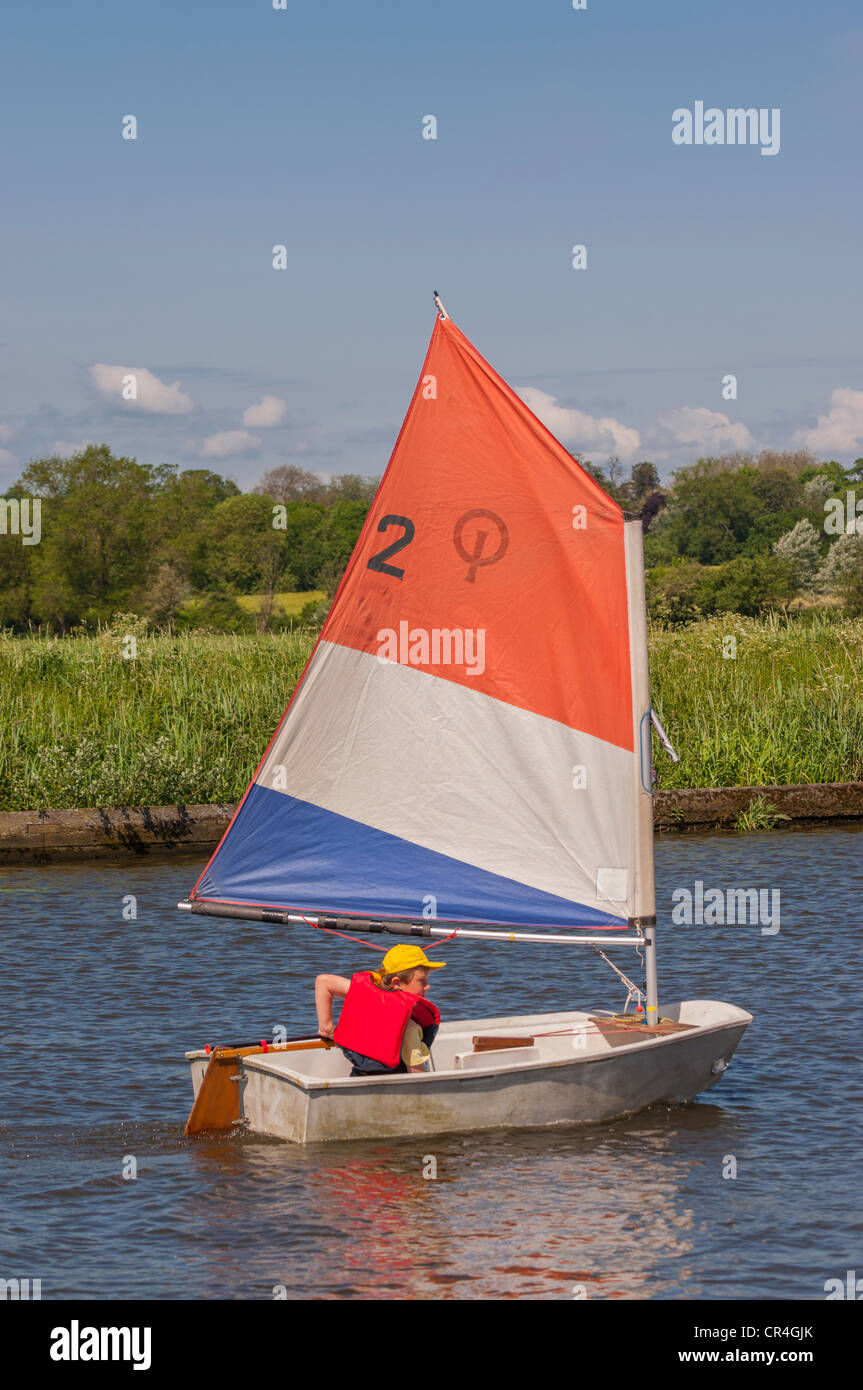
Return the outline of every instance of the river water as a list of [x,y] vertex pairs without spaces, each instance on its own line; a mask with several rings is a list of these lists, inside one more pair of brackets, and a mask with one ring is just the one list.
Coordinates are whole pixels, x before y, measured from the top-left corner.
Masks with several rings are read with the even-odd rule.
[[[198,857],[0,870],[5,976],[5,1078],[0,1123],[3,1206],[0,1277],[41,1278],[43,1298],[453,1298],[610,1299],[825,1298],[825,1282],[863,1268],[860,1219],[861,1143],[860,901],[863,896],[863,826],[669,837],[657,839],[660,999],[717,998],[745,1007],[756,1016],[721,1083],[698,1102],[653,1110],[602,1126],[303,1147],[250,1135],[186,1140],[182,1134],[192,1095],[184,1051],[208,1042],[269,1036],[278,1024],[297,1035],[314,1026],[311,983],[320,969],[347,974],[375,959],[371,951],[314,931],[189,918],[173,908],[198,876]],[[448,943],[433,993],[446,1018],[622,1005],[625,991],[591,949]],[[672,892],[707,887],[765,887],[781,893],[780,926],[671,924]],[[618,948],[615,959],[629,974],[635,954]],[[128,894],[136,898],[137,920],[122,920]]]

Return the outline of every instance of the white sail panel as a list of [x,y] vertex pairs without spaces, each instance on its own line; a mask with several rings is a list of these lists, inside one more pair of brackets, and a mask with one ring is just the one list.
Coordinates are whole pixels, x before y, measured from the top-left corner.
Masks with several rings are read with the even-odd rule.
[[[383,662],[368,654],[322,641],[317,650],[287,720],[275,740],[257,776],[256,783],[514,881],[621,918],[630,915],[632,886],[631,753],[569,727],[402,664]],[[430,886],[416,883],[417,916]]]

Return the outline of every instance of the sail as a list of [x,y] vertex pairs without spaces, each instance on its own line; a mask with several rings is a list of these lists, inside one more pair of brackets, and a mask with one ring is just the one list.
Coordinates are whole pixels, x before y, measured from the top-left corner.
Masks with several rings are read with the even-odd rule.
[[648,708],[640,522],[626,523],[621,509],[548,431],[448,318],[440,317],[394,451],[312,656],[238,811],[192,894],[197,900],[369,917],[558,927],[613,926],[653,910],[650,791],[643,778],[640,734]]

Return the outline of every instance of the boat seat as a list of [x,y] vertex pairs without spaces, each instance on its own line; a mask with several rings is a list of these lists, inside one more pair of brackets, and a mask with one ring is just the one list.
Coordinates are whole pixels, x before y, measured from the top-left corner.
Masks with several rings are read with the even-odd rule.
[[486,1052],[456,1053],[453,1060],[454,1069],[466,1071],[498,1066],[502,1068],[528,1062],[541,1061],[540,1049],[536,1046],[517,1046],[509,1048],[492,1049]]
[[502,1049],[533,1046],[535,1040],[533,1036],[478,1035],[473,1037],[473,1052],[483,1052]]

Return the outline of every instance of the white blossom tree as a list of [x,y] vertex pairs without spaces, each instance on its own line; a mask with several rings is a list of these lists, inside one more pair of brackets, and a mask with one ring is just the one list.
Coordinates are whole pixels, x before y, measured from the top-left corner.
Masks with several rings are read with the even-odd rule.
[[863,567],[863,535],[853,533],[839,536],[830,547],[824,560],[817,572],[815,584],[818,591],[824,594],[835,594],[841,591],[845,583],[858,567]]
[[812,589],[820,559],[820,548],[818,532],[809,520],[804,518],[795,525],[793,529],[783,535],[773,546],[773,553],[778,557],[789,561],[793,568],[796,582],[799,589],[804,591]]
[[834,489],[834,483],[828,475],[818,474],[803,485],[804,498],[808,506],[816,506],[833,493]]

